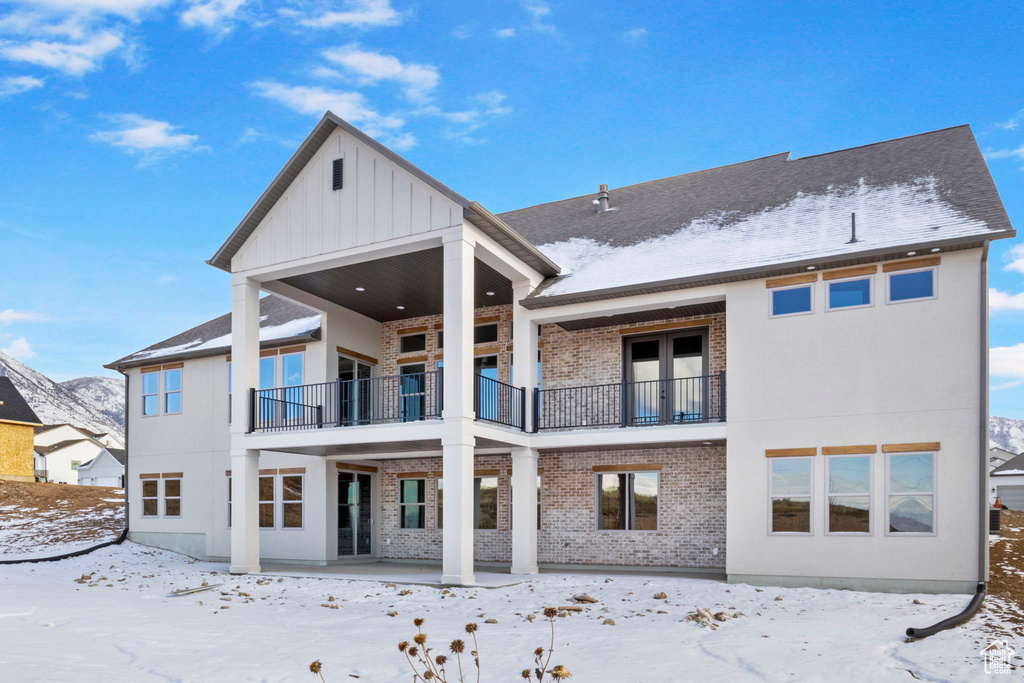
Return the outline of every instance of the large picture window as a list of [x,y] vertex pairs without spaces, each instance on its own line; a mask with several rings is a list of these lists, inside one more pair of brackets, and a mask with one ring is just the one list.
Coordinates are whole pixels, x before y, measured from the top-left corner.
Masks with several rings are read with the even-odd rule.
[[826,456],[828,505],[826,533],[859,534],[869,535],[871,531],[871,467],[872,459],[870,455],[853,455],[849,456]]
[[426,479],[400,479],[398,483],[399,487],[400,517],[400,527],[411,529],[425,529],[425,501]]
[[904,535],[934,535],[935,528],[935,453],[894,453],[887,456],[888,533]]
[[619,473],[602,473],[597,475],[598,506],[597,515],[597,529],[602,530],[622,530],[653,531],[658,529],[659,482],[659,472],[621,472]]
[[812,534],[812,457],[783,457],[769,459],[770,481],[770,534]]

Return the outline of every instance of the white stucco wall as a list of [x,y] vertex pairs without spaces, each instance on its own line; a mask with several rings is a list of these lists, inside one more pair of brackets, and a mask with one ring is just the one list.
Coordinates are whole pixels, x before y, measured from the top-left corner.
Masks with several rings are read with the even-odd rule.
[[[825,284],[819,279],[814,288],[814,314],[769,319],[769,294],[764,279],[728,284],[727,307],[728,350],[727,569],[730,576],[860,578],[947,582],[968,584],[978,580],[979,459],[989,453],[979,454],[979,276],[980,250],[944,254],[937,273],[937,299],[885,305],[885,273],[875,274],[874,306],[862,309],[825,311]],[[941,442],[937,460],[936,535],[932,537],[886,537],[885,456],[880,449],[884,443]],[[824,459],[820,447],[876,443],[879,452],[873,456],[873,535],[866,537],[827,536],[824,532],[826,508]],[[813,536],[769,536],[768,531],[768,449],[818,447],[813,470]]]

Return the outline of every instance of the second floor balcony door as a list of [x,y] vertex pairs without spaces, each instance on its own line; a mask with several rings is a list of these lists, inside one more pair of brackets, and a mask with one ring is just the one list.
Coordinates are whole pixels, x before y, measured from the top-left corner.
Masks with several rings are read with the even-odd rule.
[[659,335],[627,338],[625,342],[625,368],[627,404],[631,413],[630,422],[635,425],[664,424],[703,421],[706,413],[708,361],[708,330],[697,329]]
[[340,410],[340,422],[345,425],[368,424],[372,419],[372,389],[370,379],[373,373],[373,365],[344,356],[339,354],[338,363],[338,376],[341,381]]

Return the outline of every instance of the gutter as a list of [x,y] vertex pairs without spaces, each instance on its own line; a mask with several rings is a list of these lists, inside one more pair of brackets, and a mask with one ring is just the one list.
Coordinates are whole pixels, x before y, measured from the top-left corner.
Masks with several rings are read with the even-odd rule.
[[[116,361],[103,367],[123,373],[123,369],[151,366],[169,362],[183,361],[191,359],[231,355],[231,345],[226,346],[189,351],[128,361]],[[310,343],[322,341],[321,327],[309,333],[295,336],[260,342],[260,349],[265,350],[289,346],[301,343]]]

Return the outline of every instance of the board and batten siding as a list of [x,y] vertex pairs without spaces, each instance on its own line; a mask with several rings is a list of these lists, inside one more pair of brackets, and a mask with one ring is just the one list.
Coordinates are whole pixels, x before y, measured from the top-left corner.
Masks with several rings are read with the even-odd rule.
[[[232,272],[239,272],[441,229],[462,223],[462,207],[447,196],[424,182],[339,128],[321,146],[268,213],[232,260]],[[344,159],[343,189],[332,190],[333,160]]]

